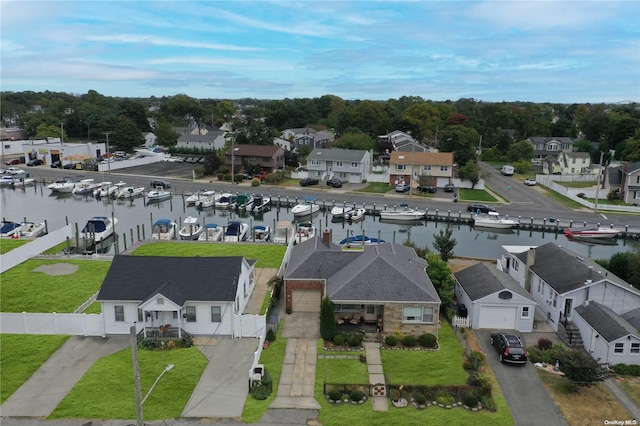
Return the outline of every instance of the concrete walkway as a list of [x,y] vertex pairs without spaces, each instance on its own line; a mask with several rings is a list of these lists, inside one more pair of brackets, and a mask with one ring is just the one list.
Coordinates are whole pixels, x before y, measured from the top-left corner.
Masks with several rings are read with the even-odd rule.
[[278,268],[255,268],[256,280],[256,285],[252,293],[245,309],[245,314],[259,315],[265,298],[266,294],[270,292],[271,290],[267,283],[277,274]]
[[366,353],[367,367],[369,375],[369,382],[372,386],[375,393],[376,385],[380,385],[379,389],[385,391],[378,395],[371,395],[371,398],[373,411],[389,411],[388,400],[386,394],[386,386],[381,359],[380,344],[373,342],[366,342],[364,346]]
[[[611,393],[620,403],[627,411],[631,415],[633,420],[640,422],[640,407],[628,395],[617,383],[614,378],[607,378],[604,383]],[[630,419],[622,419],[625,420],[632,420]]]

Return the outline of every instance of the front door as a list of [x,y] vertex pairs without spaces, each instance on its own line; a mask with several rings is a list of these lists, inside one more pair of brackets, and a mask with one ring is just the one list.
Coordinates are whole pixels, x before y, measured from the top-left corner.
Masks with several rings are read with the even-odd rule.
[[571,318],[572,308],[572,299],[567,299],[565,300],[564,313],[564,317],[569,319]]

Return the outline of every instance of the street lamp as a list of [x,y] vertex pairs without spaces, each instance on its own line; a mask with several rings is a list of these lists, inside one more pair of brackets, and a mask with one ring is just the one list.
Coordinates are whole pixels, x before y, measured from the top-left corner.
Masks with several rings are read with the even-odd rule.
[[61,131],[61,144],[64,144],[64,123],[60,123]]
[[232,144],[231,160],[232,164],[231,172],[232,184],[235,183],[235,152],[239,150],[239,148],[235,148]]

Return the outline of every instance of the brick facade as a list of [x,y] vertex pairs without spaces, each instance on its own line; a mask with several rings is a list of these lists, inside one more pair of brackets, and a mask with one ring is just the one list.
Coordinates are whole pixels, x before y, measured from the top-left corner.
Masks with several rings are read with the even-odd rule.
[[325,280],[285,280],[285,308],[287,312],[292,312],[292,290],[321,290],[321,298],[324,298],[325,294]]
[[[422,334],[429,333],[433,334],[437,336],[438,332],[439,304],[434,303],[420,304],[406,304],[388,303],[384,305],[383,328],[384,334],[390,334],[396,331],[399,331],[404,334],[418,336]],[[433,306],[433,316],[434,322],[430,324],[410,323],[403,323],[403,306]]]

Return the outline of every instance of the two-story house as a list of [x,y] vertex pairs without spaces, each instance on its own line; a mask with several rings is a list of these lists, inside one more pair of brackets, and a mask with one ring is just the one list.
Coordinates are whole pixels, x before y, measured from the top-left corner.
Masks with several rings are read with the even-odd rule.
[[595,174],[599,173],[597,167],[592,167],[590,154],[586,152],[571,152],[561,151],[557,156],[549,155],[543,165],[543,174],[550,174],[573,175]]
[[224,148],[226,141],[224,136],[225,132],[218,130],[207,131],[207,134],[184,134],[179,136],[177,142],[177,147],[182,148],[212,150],[216,150]]
[[320,180],[329,179],[333,177],[340,178],[342,181],[352,183],[362,183],[370,171],[372,166],[371,162],[372,157],[371,152],[364,150],[336,149],[315,149],[307,156],[307,168],[309,177],[316,178]]
[[286,129],[281,132],[281,138],[290,141],[292,150],[296,151],[300,149],[301,146],[308,145],[313,149],[318,148],[326,148],[331,146],[335,139],[335,134],[326,130],[318,131],[309,127],[297,128]]
[[569,137],[531,137],[527,139],[532,145],[534,150],[534,156],[531,162],[535,165],[541,166],[549,156],[557,158],[560,152],[572,152],[574,140]]
[[453,175],[454,153],[410,152],[393,151],[390,157],[390,170],[389,185],[395,185],[400,182],[414,186],[418,185],[420,176],[427,176],[427,184],[442,187],[451,182]]
[[263,171],[270,172],[277,170],[282,170],[284,166],[284,151],[280,146],[274,145],[260,145],[239,144],[229,147],[225,153],[225,165],[231,168],[233,163],[233,168],[236,173],[246,169],[251,166],[257,166],[261,167]]
[[630,204],[640,205],[640,162],[632,163],[624,162],[621,166],[609,168],[606,174],[606,185],[609,190],[615,189],[619,190],[623,201]]

